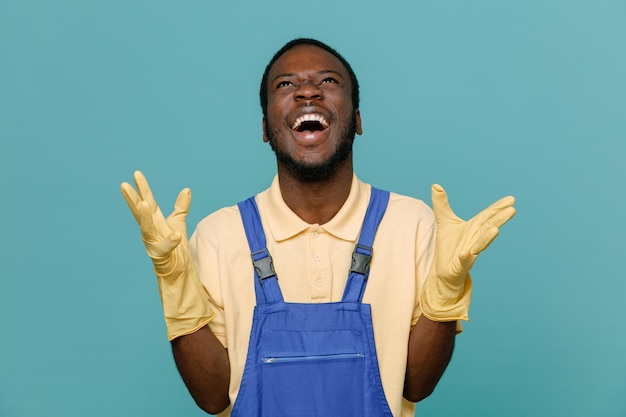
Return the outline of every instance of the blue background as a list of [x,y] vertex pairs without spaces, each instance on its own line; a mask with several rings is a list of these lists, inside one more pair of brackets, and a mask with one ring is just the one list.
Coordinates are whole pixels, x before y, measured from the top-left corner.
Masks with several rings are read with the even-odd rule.
[[139,168],[148,176],[161,207],[168,213],[179,190],[188,185],[194,192],[189,228],[210,212],[267,188],[276,169],[273,154],[262,140],[257,88],[265,64],[280,46],[295,36],[312,36],[333,45],[353,64],[362,86],[363,136],[356,140],[356,169],[361,178],[382,187],[430,201],[430,184],[440,183],[448,190],[453,208],[467,219],[502,195],[516,195],[518,214],[474,267],[475,286],[471,316],[451,364],[435,393],[417,406],[417,416],[626,416],[626,352],[624,255],[626,230],[626,3],[622,1],[459,1],[319,2],[114,1],[0,1],[0,416],[201,416],[177,375],[166,339],[157,288],[134,221],[118,189]]

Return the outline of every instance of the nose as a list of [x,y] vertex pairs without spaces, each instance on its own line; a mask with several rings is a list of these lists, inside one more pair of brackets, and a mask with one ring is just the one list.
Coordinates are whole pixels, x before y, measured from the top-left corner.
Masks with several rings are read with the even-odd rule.
[[317,84],[309,81],[303,81],[294,92],[295,99],[298,101],[301,100],[311,100],[315,99],[318,100],[323,98],[323,93]]

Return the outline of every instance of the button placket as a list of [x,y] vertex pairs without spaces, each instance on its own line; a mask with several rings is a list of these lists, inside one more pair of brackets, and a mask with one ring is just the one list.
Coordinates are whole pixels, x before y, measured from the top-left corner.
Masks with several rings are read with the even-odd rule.
[[326,261],[328,249],[328,242],[326,238],[326,234],[322,230],[315,228],[309,232],[309,242],[310,254],[309,262],[311,299],[315,301],[323,299],[329,299],[330,293],[330,286],[328,280],[329,269]]

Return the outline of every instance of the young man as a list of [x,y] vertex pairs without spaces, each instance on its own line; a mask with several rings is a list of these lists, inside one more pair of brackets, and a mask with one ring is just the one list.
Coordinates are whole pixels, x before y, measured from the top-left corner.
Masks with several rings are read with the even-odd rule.
[[[515,214],[513,197],[505,197],[466,223],[453,214],[442,187],[433,186],[433,211],[419,200],[378,191],[358,180],[352,169],[352,145],[356,134],[361,134],[358,82],[349,64],[333,48],[312,39],[295,39],[278,51],[265,69],[260,92],[263,115],[263,140],[269,143],[277,156],[277,174],[270,188],[256,196],[253,203],[225,208],[203,219],[187,244],[185,222],[190,200],[190,190],[180,192],[173,214],[164,219],[141,172],[134,175],[139,194],[126,182],[121,190],[138,222],[159,282],[169,336],[179,371],[198,406],[210,413],[228,416],[413,416],[414,403],[430,395],[451,359],[458,320],[467,320],[471,290],[469,271],[478,254],[497,236],[499,227]],[[255,251],[254,238],[259,236],[266,251]],[[366,211],[380,212],[375,222],[368,214],[365,226]],[[372,234],[373,243],[363,244],[366,234]],[[259,220],[253,214],[258,207]]]

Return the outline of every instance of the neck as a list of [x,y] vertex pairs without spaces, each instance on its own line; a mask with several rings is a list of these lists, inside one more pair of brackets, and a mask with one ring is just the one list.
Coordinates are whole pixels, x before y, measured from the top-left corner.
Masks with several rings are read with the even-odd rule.
[[303,182],[297,179],[286,170],[278,166],[278,175],[281,192],[283,199],[289,208],[308,224],[324,224],[331,220],[341,208],[347,199],[351,188],[353,173],[352,161],[348,159],[337,171],[332,177],[324,181],[316,182]]

